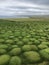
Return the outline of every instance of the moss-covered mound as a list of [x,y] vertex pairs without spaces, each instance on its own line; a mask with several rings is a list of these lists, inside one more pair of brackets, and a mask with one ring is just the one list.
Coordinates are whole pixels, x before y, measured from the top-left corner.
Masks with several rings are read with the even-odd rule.
[[44,44],[41,44],[39,45],[38,46],[39,49],[44,49],[48,48],[48,46]]
[[0,39],[0,43],[3,43],[5,40],[4,39]]
[[40,43],[40,41],[38,40],[34,40],[35,45],[39,45]]
[[10,65],[21,65],[21,59],[17,56],[13,56],[10,61],[9,64]]
[[23,51],[29,51],[34,50],[32,51],[37,51],[38,49],[36,45],[24,45],[22,48]]
[[10,60],[10,56],[8,55],[1,55],[0,58],[0,65],[4,65],[8,64],[9,60]]
[[32,63],[39,62],[41,60],[40,56],[37,52],[31,51],[27,51],[29,52],[24,52],[24,55],[27,61],[30,62],[34,62]]
[[35,45],[31,45],[31,49],[34,51],[38,51],[38,47]]
[[11,45],[12,48],[17,48],[19,46],[17,45]]
[[49,48],[45,49],[44,49],[40,51],[41,56],[42,56],[44,59],[49,60]]
[[43,42],[41,43],[49,46],[49,42]]
[[0,49],[0,54],[5,54],[6,52],[6,50],[4,49]]
[[4,44],[0,44],[0,49],[7,49],[8,47],[8,45]]
[[14,44],[14,41],[9,39],[5,41],[5,43],[12,44]]
[[16,43],[18,46],[22,46],[24,44],[22,43],[24,42],[20,41]]
[[13,49],[9,52],[11,56],[12,55],[19,55],[21,52],[21,48],[15,48]]
[[32,50],[31,45],[24,45],[22,48],[23,51],[31,51]]

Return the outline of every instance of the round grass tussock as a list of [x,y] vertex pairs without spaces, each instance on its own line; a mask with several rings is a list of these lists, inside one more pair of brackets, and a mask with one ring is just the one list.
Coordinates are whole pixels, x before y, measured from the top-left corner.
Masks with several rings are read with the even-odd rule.
[[16,44],[19,46],[22,46],[24,43],[22,41],[18,41]]
[[14,48],[10,51],[10,55],[19,55],[21,52],[21,48]]
[[15,37],[13,36],[9,36],[9,39],[13,39]]
[[17,56],[13,56],[10,61],[9,64],[10,65],[21,65],[21,59]]
[[0,49],[0,54],[5,54],[6,52],[6,50],[4,49]]
[[23,51],[31,51],[32,50],[31,45],[24,45],[22,48]]
[[30,41],[31,42],[26,43],[29,45],[32,45],[34,43]]
[[39,45],[40,43],[40,41],[38,40],[36,40],[34,41],[35,45]]
[[9,40],[4,41],[9,44],[14,44],[14,41],[9,39]]
[[4,44],[0,44],[0,49],[7,49],[8,47],[8,45]]
[[0,43],[3,43],[5,40],[4,39],[0,39]]
[[10,60],[10,56],[8,55],[1,55],[0,58],[0,65],[4,65],[8,64],[9,60]]
[[37,39],[33,38],[28,39],[32,42],[33,42]]
[[43,44],[41,44],[39,45],[38,46],[39,49],[44,49],[48,48],[48,46]]
[[17,42],[20,40],[17,38],[15,38],[14,41]]
[[43,42],[41,43],[49,46],[49,42]]
[[38,49],[36,45],[31,45],[32,50],[34,51],[38,51]]
[[17,48],[19,46],[17,45],[12,45],[11,48]]
[[18,37],[20,36],[20,32],[18,31],[19,32],[15,32],[15,36]]
[[40,51],[41,56],[42,56],[44,59],[49,60],[49,48],[45,49],[44,49]]
[[29,42],[29,39],[25,38],[24,37],[22,41],[25,43]]
[[24,52],[24,55],[27,61],[29,62],[36,63],[34,62],[39,62],[41,60],[40,56],[37,52],[33,51],[28,51],[30,52]]

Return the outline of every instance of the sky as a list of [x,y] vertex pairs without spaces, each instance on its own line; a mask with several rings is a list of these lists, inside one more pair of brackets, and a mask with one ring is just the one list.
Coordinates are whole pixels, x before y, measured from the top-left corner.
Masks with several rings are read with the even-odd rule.
[[0,0],[0,17],[17,17],[21,16],[19,17],[23,16],[27,16],[40,15],[49,15],[49,0]]

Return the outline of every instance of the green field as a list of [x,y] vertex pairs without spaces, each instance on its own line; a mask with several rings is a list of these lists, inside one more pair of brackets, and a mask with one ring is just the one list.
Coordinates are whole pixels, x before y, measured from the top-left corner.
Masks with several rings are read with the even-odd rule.
[[0,65],[49,65],[49,18],[48,20],[46,19],[38,19],[27,18],[23,19],[0,19]]

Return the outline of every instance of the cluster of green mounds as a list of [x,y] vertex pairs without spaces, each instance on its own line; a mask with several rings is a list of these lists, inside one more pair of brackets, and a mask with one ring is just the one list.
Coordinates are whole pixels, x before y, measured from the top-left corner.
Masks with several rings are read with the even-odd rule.
[[0,20],[0,65],[49,65],[49,22],[47,21],[40,21],[42,22],[36,21],[33,22],[31,21],[26,22],[28,21],[25,22],[21,22],[23,21],[19,22],[15,21],[16,22],[4,20]]

